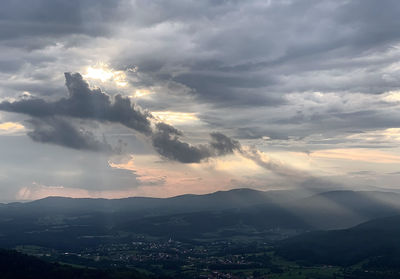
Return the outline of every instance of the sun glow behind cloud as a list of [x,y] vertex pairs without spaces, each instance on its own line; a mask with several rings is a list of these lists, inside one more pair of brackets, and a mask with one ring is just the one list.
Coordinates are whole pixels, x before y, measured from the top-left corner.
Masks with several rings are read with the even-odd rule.
[[192,124],[200,121],[196,114],[194,113],[183,112],[165,111],[153,111],[152,114],[159,119],[164,122],[166,122],[170,124],[185,124],[190,123]]
[[390,91],[385,94],[384,94],[382,99],[387,102],[392,103],[400,103],[400,91]]
[[86,72],[83,76],[84,78],[89,79],[99,80],[104,83],[105,82],[113,82],[119,87],[125,87],[129,84],[128,83],[126,79],[126,75],[124,71],[117,71],[109,67],[107,64],[103,63],[98,63],[94,66],[90,66],[86,68]]
[[139,89],[141,90],[136,90],[134,96],[132,97],[139,98],[145,98],[154,93],[149,90],[145,89]]

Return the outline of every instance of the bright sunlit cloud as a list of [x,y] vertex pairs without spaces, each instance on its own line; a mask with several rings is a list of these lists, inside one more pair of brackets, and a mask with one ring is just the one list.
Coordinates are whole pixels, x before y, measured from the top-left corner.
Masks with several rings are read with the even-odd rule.
[[134,96],[132,97],[139,98],[145,98],[154,93],[149,90],[145,89],[139,89],[141,90],[136,90]]
[[383,100],[387,102],[394,103],[400,103],[400,91],[391,91],[387,93],[383,96]]
[[178,112],[170,111],[155,111],[151,113],[156,117],[160,119],[161,121],[166,122],[170,124],[177,124],[194,123],[199,121],[199,119],[195,113]]
[[119,87],[124,87],[128,85],[128,83],[126,80],[126,75],[124,71],[116,71],[109,67],[107,64],[103,63],[99,63],[94,66],[91,66],[87,67],[86,72],[83,76],[84,78],[89,79],[99,80],[102,82],[113,82]]
[[389,144],[397,145],[400,141],[400,128],[387,128],[389,129],[379,130],[368,131],[366,132],[353,134],[347,137],[347,139],[353,140],[357,140],[359,142],[363,142],[367,144],[369,143],[373,144],[377,144],[379,142]]
[[3,122],[5,123],[0,123],[0,134],[11,134],[25,130],[25,127],[19,123],[15,122]]

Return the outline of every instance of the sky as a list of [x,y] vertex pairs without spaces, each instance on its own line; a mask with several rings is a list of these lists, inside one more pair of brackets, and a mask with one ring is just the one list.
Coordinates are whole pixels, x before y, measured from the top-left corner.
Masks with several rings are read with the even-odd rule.
[[227,0],[117,0],[113,1],[101,0],[4,0],[0,12],[0,195],[2,200],[29,200],[52,196],[118,198],[130,196],[166,197],[189,193],[199,194],[242,187],[264,190],[291,189],[307,190],[312,189],[400,189],[400,11],[400,3],[395,0],[326,0],[251,0],[247,1]]

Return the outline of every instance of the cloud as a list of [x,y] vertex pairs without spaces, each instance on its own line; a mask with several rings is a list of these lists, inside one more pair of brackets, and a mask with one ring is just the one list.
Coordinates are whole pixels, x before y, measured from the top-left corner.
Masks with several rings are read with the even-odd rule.
[[2,122],[4,123],[0,123],[0,135],[10,134],[14,134],[25,130],[25,127],[19,123],[11,122]]
[[[115,58],[116,63],[123,65],[128,61],[133,61],[139,67],[139,72],[159,84],[166,80],[173,80],[189,88],[188,92],[194,95],[198,101],[222,107],[231,106],[264,106],[285,104],[282,95],[286,93],[312,90],[319,91],[381,93],[385,89],[398,85],[398,78],[390,82],[382,77],[386,66],[398,60],[398,53],[392,48],[398,43],[400,21],[396,15],[400,8],[396,1],[348,1],[344,0],[332,1],[253,1],[221,1],[214,3],[207,1],[199,4],[194,1],[171,1],[168,6],[158,1],[147,6],[145,1],[134,1],[133,8],[132,31],[123,34],[135,36],[145,36],[146,40],[151,42],[148,49],[144,49],[135,42],[122,47],[132,51],[120,51]],[[377,9],[384,11],[378,16],[372,16]],[[397,59],[388,59],[393,54]],[[152,28],[140,28],[143,26],[152,26]],[[316,26],[313,22],[321,23]]]
[[218,156],[229,154],[233,153],[236,150],[240,150],[241,146],[239,142],[223,134],[218,132],[215,132],[210,134],[212,140],[210,143],[210,149],[213,150],[214,154]]
[[200,162],[202,159],[210,157],[209,150],[204,146],[200,145],[195,147],[187,143],[183,142],[179,140],[179,136],[182,136],[182,133],[173,127],[167,124],[163,123],[159,123],[157,126],[157,130],[152,136],[152,142],[154,147],[158,153],[165,157],[169,159],[176,160],[185,163],[189,163]]
[[33,127],[33,131],[28,132],[27,135],[34,141],[44,143],[50,143],[67,147],[80,150],[112,152],[113,148],[107,142],[104,137],[102,141],[97,140],[95,136],[92,132],[84,130],[83,128],[78,129],[68,120],[57,117],[42,117],[40,118],[36,118],[26,121]]
[[[116,14],[119,10],[123,1],[116,1],[111,4],[107,1],[97,1],[85,0],[81,1],[73,0],[68,2],[56,0],[34,0],[27,2],[19,0],[7,0],[2,2],[2,8],[0,12],[0,18],[2,18],[2,22],[0,26],[0,40],[4,40],[17,39],[23,37],[34,38],[39,36],[42,38],[59,38],[66,35],[81,34],[94,37],[107,34],[109,29],[105,23],[110,23],[114,21],[118,21]],[[46,40],[38,44],[51,43]]]
[[39,98],[24,99],[13,102],[7,101],[0,103],[0,110],[25,114],[35,117],[28,121],[34,129],[27,134],[31,139],[38,142],[55,144],[75,149],[97,151],[112,151],[111,146],[104,140],[98,141],[90,131],[76,129],[66,117],[71,117],[115,123],[119,123],[150,137],[154,148],[161,155],[166,158],[184,163],[197,163],[207,158],[225,155],[240,149],[240,143],[220,133],[211,133],[211,142],[206,145],[200,145],[194,146],[179,139],[184,134],[172,126],[163,122],[157,122],[153,131],[150,121],[155,119],[149,112],[144,112],[139,108],[135,108],[130,99],[117,94],[112,101],[110,96],[103,92],[99,88],[91,89],[88,84],[79,73],[65,73],[66,85],[70,96],[51,103]]
[[377,150],[364,148],[365,149],[347,148],[338,149],[316,150],[309,155],[313,157],[323,158],[336,159],[356,161],[360,161],[374,163],[382,163],[386,164],[395,163],[400,163],[400,155],[390,153]]
[[212,140],[207,144],[194,146],[180,140],[179,137],[184,135],[183,133],[172,126],[161,122],[156,125],[156,131],[153,133],[152,138],[153,145],[159,154],[169,159],[175,160],[184,163],[197,163],[205,159],[212,157],[220,156],[232,153],[236,150],[240,150],[240,143],[220,133],[211,133],[210,135]]
[[[340,173],[365,169],[350,165],[369,164],[379,168],[378,162],[365,158],[355,161],[338,158],[328,160],[327,156],[344,157],[343,149],[357,149],[364,154],[363,148],[383,150],[388,154],[399,155],[397,135],[375,135],[375,131],[383,131],[400,126],[400,104],[397,94],[400,84],[400,5],[398,1],[352,0],[322,1],[316,0],[296,1],[232,0],[220,1],[172,0],[167,2],[155,0],[119,0],[115,1],[93,0],[4,0],[0,10],[0,102],[8,98],[10,102],[26,91],[37,98],[26,102],[1,103],[0,109],[28,114],[38,123],[30,125],[33,134],[59,145],[68,144],[49,133],[61,127],[59,121],[67,121],[79,136],[88,139],[91,130],[97,136],[86,142],[102,142],[101,134],[87,126],[90,122],[119,123],[123,125],[101,125],[110,144],[123,133],[135,155],[152,153],[152,146],[166,159],[184,162],[199,162],[231,152],[240,153],[228,143],[220,148],[213,146],[214,139],[209,137],[209,131],[223,131],[246,144],[274,152],[273,159],[266,155],[261,162],[257,153],[247,153],[263,167],[271,185],[272,169],[283,174],[278,177],[286,183],[285,173],[290,173],[285,162],[298,166],[280,151],[308,151],[324,157],[308,156],[316,162],[311,173],[321,175],[336,171]],[[125,88],[115,88],[115,77],[105,82],[88,75],[91,84],[106,86],[108,95],[85,87],[77,76],[71,75],[70,87],[75,96],[64,96],[63,71],[84,73],[103,62],[116,72],[124,73]],[[178,133],[157,128],[157,121],[124,98],[112,97],[117,93],[134,98],[140,107],[165,114],[159,119],[183,131]],[[62,152],[64,158],[79,153],[45,144],[35,146],[24,141],[35,150],[43,149]],[[12,140],[27,130],[11,131],[7,125],[0,132],[16,146]],[[24,115],[2,114],[2,122],[22,123]],[[382,166],[378,173],[396,171],[392,163]],[[10,167],[4,165],[3,173],[10,173]],[[112,109],[117,103],[127,109]],[[88,152],[85,156],[105,156]],[[336,150],[333,154],[317,150]],[[86,91],[83,97],[74,91]],[[30,164],[39,160],[39,152]],[[59,185],[56,180],[45,185]],[[103,113],[102,108],[108,108],[110,113]],[[381,177],[375,184],[382,186]],[[86,184],[100,184],[97,180]],[[84,182],[74,177],[71,181]],[[136,135],[143,141],[133,140]],[[17,173],[22,168],[16,164]]]
[[54,102],[48,102],[40,98],[32,99],[25,99],[13,102],[7,101],[0,103],[0,110],[12,112],[23,113],[34,117],[66,116],[103,121],[114,122],[119,123],[142,133],[147,134],[151,134],[150,122],[148,118],[150,115],[133,106],[129,98],[124,97],[118,94],[114,98],[113,103],[110,97],[99,89],[91,89],[86,81],[83,80],[82,76],[78,73],[73,74],[69,73],[65,73],[66,84],[69,94],[69,98],[63,98]]
[[258,165],[263,168],[287,179],[292,179],[299,180],[311,177],[311,175],[306,172],[296,169],[278,160],[272,158],[263,152],[260,151],[253,147],[245,147],[241,148],[240,152],[244,157],[249,159]]
[[[146,0],[120,1],[112,5],[104,1],[72,1],[68,3],[54,2],[47,0],[33,0],[28,3],[19,0],[7,1],[0,13],[7,24],[12,24],[29,22],[21,27],[22,33],[12,33],[13,53],[6,49],[0,54],[1,65],[9,75],[4,77],[4,88],[17,91],[33,89],[34,93],[45,94],[44,88],[40,88],[40,75],[48,77],[51,84],[59,81],[51,78],[68,63],[70,69],[77,71],[101,61],[107,61],[114,69],[121,70],[136,66],[139,72],[127,74],[130,83],[145,89],[149,87],[159,88],[150,100],[139,100],[140,104],[149,109],[174,110],[178,107],[195,111],[202,121],[207,121],[208,111],[198,110],[194,103],[208,104],[217,116],[215,124],[225,127],[232,127],[224,118],[235,107],[255,109],[252,125],[258,136],[292,133],[300,137],[302,132],[309,134],[328,126],[320,120],[334,122],[337,118],[329,112],[331,107],[315,117],[292,118],[308,125],[294,125],[282,122],[292,115],[274,113],[275,106],[292,112],[305,112],[310,110],[288,103],[284,95],[291,92],[305,93],[310,91],[337,92],[340,98],[355,92],[376,94],[397,88],[399,84],[398,66],[394,62],[399,60],[398,42],[399,34],[398,3],[391,0],[377,3],[373,1],[267,1],[206,1],[202,2],[173,0],[168,5],[154,0],[150,6]],[[17,51],[20,47],[31,43],[33,34],[42,42],[52,33],[57,34],[58,51],[47,49],[35,52]],[[360,115],[353,125],[370,125],[371,121]],[[182,88],[182,95],[175,98],[176,88],[166,89],[172,84]],[[380,116],[380,108],[375,107],[370,109],[375,119]],[[386,127],[391,126],[390,115],[379,122]],[[238,113],[235,118],[247,122],[246,113]],[[13,75],[7,65],[12,65],[21,70]],[[271,125],[269,119],[282,120],[276,128]],[[13,80],[12,76],[25,77],[24,83]],[[76,34],[102,37],[77,38]],[[379,8],[383,15],[370,16]],[[30,39],[19,39],[23,34],[28,34]],[[233,128],[246,126],[235,122]],[[71,51],[70,45],[76,46],[78,51]],[[104,25],[113,32],[104,32]],[[303,104],[306,100],[299,99],[299,104]],[[347,107],[345,112],[354,111]],[[44,6],[49,13],[43,13]]]

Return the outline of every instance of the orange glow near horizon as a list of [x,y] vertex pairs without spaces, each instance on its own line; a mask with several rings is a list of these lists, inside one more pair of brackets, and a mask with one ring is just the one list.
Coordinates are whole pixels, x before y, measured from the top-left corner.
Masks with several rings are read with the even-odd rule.
[[310,154],[311,157],[317,158],[340,159],[356,161],[361,161],[375,163],[400,163],[400,156],[391,154],[384,152],[376,150],[362,149],[330,149],[324,150],[315,151]]

